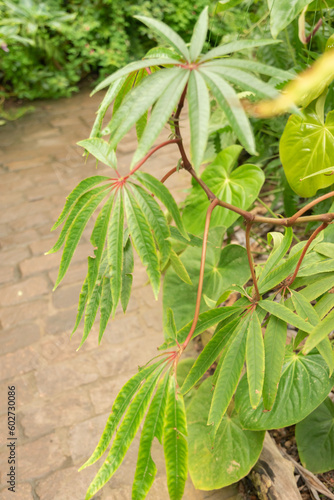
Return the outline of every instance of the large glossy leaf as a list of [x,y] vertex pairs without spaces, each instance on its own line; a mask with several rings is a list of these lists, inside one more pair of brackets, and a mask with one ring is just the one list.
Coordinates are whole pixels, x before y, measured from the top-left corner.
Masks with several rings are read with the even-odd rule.
[[286,126],[280,142],[280,155],[283,167],[288,181],[293,190],[302,197],[309,197],[314,196],[319,189],[327,187],[333,184],[333,177],[325,174],[320,174],[304,180],[300,180],[309,175],[317,172],[323,169],[334,165],[334,111],[329,112],[324,124],[316,113],[310,110],[304,112],[304,119],[296,115],[291,115]]
[[226,348],[225,353],[220,369],[215,388],[212,400],[207,424],[212,426],[211,436],[214,438],[220,425],[221,421],[227,410],[238,384],[239,380],[245,360],[246,352],[246,341],[251,318],[248,314],[239,324],[239,326],[232,335]]
[[212,396],[211,386],[212,382],[212,376],[203,382],[192,399],[187,409],[187,413],[189,444],[189,471],[195,487],[201,490],[211,490],[222,488],[238,481],[246,475],[257,461],[262,449],[265,432],[256,432],[243,430],[238,417],[236,413],[224,416],[216,435],[213,445],[210,434],[211,428],[207,426],[207,422]]
[[89,487],[86,494],[85,500],[90,500],[106,483],[114,474],[122,462],[127,451],[137,432],[146,410],[149,404],[152,395],[161,373],[162,367],[149,376],[132,401],[129,406],[117,432],[105,462],[99,470]]
[[210,103],[208,90],[205,82],[199,71],[192,71],[190,75],[187,90],[187,96],[189,107],[189,117],[191,137],[190,142],[191,160],[196,171],[198,171],[203,159],[207,144],[209,122],[210,116]]
[[148,276],[149,276],[153,291],[157,298],[160,286],[160,275],[158,258],[153,237],[148,222],[133,196],[126,191],[124,191],[124,201],[129,231],[134,245],[142,262],[146,267]]
[[334,404],[328,396],[323,403],[302,421],[297,424],[295,430],[299,456],[303,465],[312,472],[317,474],[326,472],[334,469]]
[[164,452],[166,464],[167,480],[168,491],[171,500],[181,500],[183,495],[188,469],[188,455],[187,432],[187,426],[184,402],[181,394],[177,394],[176,389],[176,379],[172,373],[169,377],[167,404],[165,415],[163,433],[163,438]]
[[303,351],[305,353],[309,352],[329,335],[333,331],[334,327],[334,310],[332,310],[327,316],[312,329],[308,338],[306,341]]
[[94,463],[104,454],[119,423],[126,409],[144,380],[154,372],[161,363],[161,361],[159,361],[154,364],[146,367],[142,369],[126,382],[118,394],[113,404],[111,412],[102,435],[96,448],[91,456],[80,469],[81,470]]
[[189,71],[183,68],[178,68],[174,70],[174,76],[167,87],[163,92],[157,101],[153,109],[149,120],[142,134],[137,148],[131,162],[131,166],[135,165],[146,154],[157,138],[169,119],[180,98],[189,77]]
[[132,490],[132,500],[144,500],[154,481],[157,469],[151,455],[151,449],[153,441],[155,437],[162,443],[164,417],[165,413],[167,398],[167,391],[169,379],[167,373],[160,383],[152,401],[146,417],[141,435],[136,470]]
[[[244,165],[232,170],[233,167],[241,151],[240,146],[230,146],[220,153],[213,162],[206,168],[201,177],[202,179],[214,193],[217,197],[240,208],[247,210],[258,195],[264,181],[264,175],[261,169],[254,165]],[[183,214],[183,221],[188,231],[195,234],[200,234],[203,232],[205,223],[205,215],[210,202],[201,187],[196,183],[192,188],[190,195],[186,198],[186,204]],[[223,226],[228,227],[236,221],[239,216],[234,212],[218,206],[213,212],[211,218],[211,227],[218,226]]]
[[238,96],[234,89],[219,75],[212,71],[206,68],[201,68],[200,71],[204,78],[218,104],[224,112],[231,126],[241,143],[250,154],[256,154],[255,143],[252,130],[246,114],[241,104]]
[[264,337],[265,357],[265,372],[263,390],[263,402],[265,410],[271,410],[275,400],[279,384],[284,358],[287,333],[287,323],[272,315],[269,320]]
[[312,0],[281,0],[277,1],[273,0],[268,0],[268,7],[270,11],[270,26],[272,35],[274,38],[296,18],[306,6],[312,2]]
[[205,42],[208,28],[208,7],[205,7],[199,17],[194,27],[189,49],[191,61],[195,62],[202,50]]
[[222,57],[231,53],[236,52],[241,50],[250,49],[258,47],[272,44],[279,43],[279,41],[268,39],[260,39],[256,40],[239,40],[224,44],[217,47],[209,51],[205,56],[201,57],[201,61],[205,61],[217,58]]
[[80,141],[78,145],[83,147],[99,161],[111,167],[116,169],[117,163],[115,152],[113,147],[107,142],[101,138],[94,137]]
[[197,383],[210,367],[217,359],[220,353],[226,345],[230,337],[240,321],[240,318],[236,318],[225,325],[225,326],[215,333],[198,357],[187,376],[187,377],[181,389],[181,393],[185,394]]
[[[216,301],[223,291],[229,289],[230,285],[235,284],[243,285],[249,278],[250,272],[245,248],[236,245],[228,245],[223,249],[207,248],[203,287],[203,294]],[[193,318],[198,286],[201,254],[201,249],[190,247],[182,254],[181,259],[193,284],[192,286],[182,281],[175,272],[173,268],[169,267],[166,273],[163,285],[163,302],[164,312],[169,307],[173,309],[176,325],[178,329],[184,326]],[[201,301],[200,311],[202,312],[209,309],[203,297]],[[178,291],[177,295],[175,292],[176,288]]]
[[108,253],[108,263],[111,270],[111,288],[113,303],[113,314],[114,314],[120,298],[121,293],[122,281],[123,257],[123,241],[124,219],[124,214],[122,190],[120,190],[116,195],[116,199],[114,205],[113,210],[108,229],[108,239],[107,243]]
[[173,47],[176,52],[182,56],[188,61],[190,61],[190,56],[188,48],[182,38],[172,29],[164,23],[158,20],[143,16],[133,16],[147,26],[160,38],[166,42]]
[[158,180],[153,176],[147,173],[141,172],[137,172],[135,175],[136,179],[142,184],[158,198],[165,206],[170,213],[173,218],[175,222],[177,227],[182,235],[188,240],[190,239],[185,229],[176,203],[173,197],[167,188]]
[[249,386],[250,401],[253,408],[257,407],[261,399],[264,379],[265,361],[264,344],[262,334],[261,325],[256,310],[252,313],[247,332],[246,353],[246,361]]
[[262,402],[257,409],[253,410],[250,403],[247,376],[244,376],[239,384],[235,399],[236,409],[239,413],[240,420],[242,425],[245,429],[258,430],[263,430],[280,428],[295,424],[306,417],[310,413],[325,399],[332,387],[334,382],[334,375],[330,379],[328,367],[322,357],[317,353],[312,352],[306,356],[288,351],[283,366],[282,373],[277,393],[276,399],[270,412],[265,412]]

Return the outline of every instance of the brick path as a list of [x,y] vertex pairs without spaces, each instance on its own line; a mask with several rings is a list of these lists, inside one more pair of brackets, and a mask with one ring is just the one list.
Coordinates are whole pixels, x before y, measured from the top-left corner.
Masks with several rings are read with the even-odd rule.
[[[126,317],[119,310],[114,321],[109,323],[102,344],[98,348],[96,328],[80,351],[76,352],[82,331],[78,331],[70,342],[69,334],[74,323],[79,292],[86,272],[87,256],[93,251],[89,241],[91,227],[87,228],[63,284],[52,294],[52,288],[56,278],[60,254],[44,256],[44,252],[51,248],[58,236],[49,230],[62,208],[65,197],[80,180],[97,172],[92,158],[85,164],[76,142],[88,136],[101,95],[90,98],[87,90],[70,99],[37,104],[35,112],[0,129],[1,220],[0,225],[0,319],[1,323],[0,396],[0,443],[1,499],[36,500],[83,500],[85,492],[98,467],[94,466],[78,474],[78,468],[93,450],[103,429],[115,396],[124,382],[134,373],[138,364],[142,364],[152,357],[162,340],[161,325],[161,300],[156,303],[148,286],[143,291],[146,275],[141,265],[136,263],[133,292]],[[7,491],[6,476],[8,472],[6,440],[8,434],[6,409],[7,385],[15,385],[17,394],[18,482],[15,495]],[[123,464],[109,485],[95,499],[130,500],[138,443],[136,438]],[[166,157],[159,151],[148,163],[146,169],[160,177],[178,161],[177,151],[171,146]],[[155,455],[158,468],[158,477],[148,498],[152,500],[168,500],[162,451],[157,448]],[[235,498],[233,487],[224,493],[196,492],[189,481],[186,488],[185,500],[212,498]],[[135,144],[135,135],[129,135],[119,148],[121,171],[126,172]],[[167,181],[177,200],[183,199],[187,173],[181,173]],[[107,167],[99,166],[100,174],[108,171]]]

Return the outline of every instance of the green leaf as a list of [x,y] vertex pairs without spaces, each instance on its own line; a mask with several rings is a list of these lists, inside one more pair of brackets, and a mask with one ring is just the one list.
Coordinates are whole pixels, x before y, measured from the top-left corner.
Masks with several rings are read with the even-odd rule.
[[247,431],[242,428],[238,416],[234,411],[231,415],[225,415],[222,420],[213,445],[210,434],[211,430],[207,425],[207,421],[212,397],[211,387],[212,383],[212,376],[203,382],[192,398],[187,410],[189,453],[189,472],[195,488],[207,491],[222,488],[238,481],[247,475],[258,459],[262,449],[265,432],[259,432]]
[[190,62],[190,56],[189,51],[185,43],[181,37],[172,29],[164,23],[158,20],[143,16],[133,16],[147,26],[151,30],[160,38],[173,47],[175,51],[186,59],[186,61]]
[[91,95],[108,86],[118,80],[131,73],[147,67],[155,66],[172,65],[179,64],[179,60],[167,57],[161,57],[157,58],[149,58],[142,60],[133,62],[115,72],[97,85]]
[[56,223],[52,227],[51,231],[55,230],[66,218],[66,217],[75,203],[77,202],[79,198],[94,186],[104,181],[108,181],[110,177],[102,176],[94,176],[83,180],[77,185],[71,193],[67,196],[65,205],[62,212],[58,218]]
[[86,139],[79,142],[77,144],[82,147],[95,157],[99,161],[112,168],[116,169],[117,163],[115,152],[113,147],[101,138],[95,138]]
[[98,343],[100,344],[112,311],[113,304],[111,290],[110,278],[104,277],[102,283],[102,287],[100,303],[100,319],[99,336]]
[[[225,79],[240,87],[241,89],[250,91],[254,93],[259,97],[272,99],[278,97],[278,92],[275,88],[256,77],[252,74],[237,68],[225,66],[221,66],[219,61],[214,61],[203,64],[201,67],[213,72],[219,75]],[[246,61],[243,70],[248,70]]]
[[155,297],[157,298],[160,286],[160,275],[158,258],[153,237],[147,221],[144,215],[133,196],[129,192],[125,190],[124,195],[125,208],[126,212],[129,231],[134,245],[143,264],[147,269],[147,273],[150,279],[151,284]]
[[261,399],[263,387],[265,366],[265,361],[264,344],[262,334],[261,325],[256,310],[252,313],[247,332],[246,353],[246,357],[247,373],[249,384],[250,401],[253,408],[256,408],[259,404]]
[[219,373],[212,400],[207,425],[213,425],[212,432],[213,439],[216,435],[217,431],[230,403],[238,384],[242,369],[245,361],[246,351],[246,342],[249,325],[251,318],[248,314],[239,324],[239,327],[235,330],[226,347],[224,359]]
[[157,469],[151,455],[151,447],[155,437],[162,443],[164,417],[165,413],[167,398],[167,391],[169,378],[167,373],[160,382],[147,414],[141,435],[136,470],[132,490],[132,496],[133,500],[144,500],[154,481]]
[[236,410],[239,414],[241,424],[245,429],[256,430],[265,430],[281,428],[292,425],[306,417],[310,413],[326,398],[334,382],[334,375],[330,379],[327,365],[321,356],[317,353],[311,353],[305,357],[302,353],[298,354],[292,352],[287,353],[283,366],[282,373],[277,393],[276,399],[270,412],[265,412],[264,407],[262,402],[255,410],[251,408],[247,378],[245,375],[240,383],[236,393],[235,404]]
[[175,68],[169,71],[169,75],[173,75],[171,80],[169,80],[169,84],[163,91],[159,97],[153,109],[149,120],[146,126],[130,165],[132,167],[140,160],[144,157],[159,135],[161,131],[168,121],[183,92],[190,74],[189,70],[182,68]]
[[304,320],[296,314],[295,314],[283,305],[276,302],[271,301],[267,300],[262,300],[258,302],[259,307],[260,307],[271,314],[288,323],[309,333],[313,330],[312,325]]
[[176,380],[174,376],[170,374],[168,388],[167,405],[165,415],[163,434],[163,441],[166,466],[168,491],[171,500],[181,500],[183,495],[188,469],[188,456],[187,433],[187,427],[185,409],[184,403],[182,395],[176,393]]
[[216,8],[217,13],[223,12],[240,4],[243,0],[220,0],[217,5]]
[[181,389],[181,393],[184,395],[197,383],[217,359],[221,351],[223,350],[241,319],[238,317],[225,325],[225,326],[215,333],[196,360],[189,373]]
[[189,49],[190,57],[191,62],[195,62],[202,50],[206,39],[208,28],[208,7],[205,7],[201,13],[194,27]]
[[317,172],[322,169],[334,166],[334,111],[328,112],[325,124],[321,119],[312,109],[304,111],[304,118],[296,115],[291,115],[284,130],[280,143],[280,156],[287,179],[291,187],[299,196],[306,197],[314,196],[319,189],[333,185],[333,177],[324,173],[308,179],[304,178],[310,175]]
[[170,338],[176,340],[177,336],[177,332],[175,323],[174,316],[172,309],[169,308],[167,311],[166,316],[165,330],[167,334],[167,338]]
[[298,272],[298,277],[309,276],[311,276],[317,274],[329,272],[333,272],[334,270],[334,259],[326,259],[322,261],[315,263],[310,263],[309,265],[301,267],[301,268]]
[[173,251],[175,250],[171,250],[170,257],[171,264],[175,272],[180,279],[184,282],[189,285],[192,285],[192,282],[186,269],[182,261],[178,255]]
[[333,331],[334,325],[333,321],[334,319],[334,309],[330,313],[309,332],[310,334],[306,341],[303,351],[304,354],[308,353],[323,340]]
[[82,338],[79,346],[77,350],[79,350],[86,340],[91,330],[95,320],[96,316],[100,304],[101,296],[102,284],[99,279],[95,285],[90,297],[87,302],[85,312],[84,325],[84,329]]
[[328,396],[322,404],[303,420],[297,423],[295,429],[298,452],[303,466],[315,474],[323,473],[334,469],[334,404]]
[[117,432],[107,457],[104,463],[90,485],[86,494],[85,500],[90,500],[106,483],[114,474],[122,462],[127,451],[137,432],[146,410],[149,404],[150,400],[163,368],[159,368],[156,373],[152,373],[148,378],[136,395],[134,399],[131,403]]
[[77,214],[70,226],[68,231],[62,256],[60,264],[58,276],[54,288],[55,290],[64,277],[68,268],[76,248],[84,229],[90,218],[102,200],[108,195],[108,191],[105,190],[97,194],[90,199],[81,209]]
[[147,173],[141,172],[137,172],[134,177],[157,197],[165,206],[170,213],[174,220],[178,229],[185,239],[190,240],[187,233],[182,222],[179,210],[175,201],[173,197],[169,191],[161,182],[151,175]]
[[[300,250],[292,256],[290,255],[288,259],[284,262],[273,268],[268,270],[268,274],[262,276],[262,274],[260,275],[259,284],[259,290],[261,295],[270,290],[274,288],[285,279],[294,271],[299,258],[301,254],[302,250]],[[281,259],[279,253],[275,257],[275,252],[273,255],[273,261],[276,261],[276,257],[277,257],[278,264]],[[286,245],[287,247],[287,241],[285,241]],[[268,260],[269,262],[270,256]],[[272,267],[271,265],[268,267]]]
[[225,58],[215,62],[215,64],[219,64],[219,66],[223,68],[226,67],[236,68],[244,70],[250,71],[269,76],[285,81],[289,80],[295,77],[294,73],[270,66],[248,59],[229,58]]
[[287,333],[287,324],[283,321],[272,315],[269,319],[264,338],[265,356],[265,372],[263,390],[263,402],[265,410],[271,410],[275,400],[279,384],[284,358]]
[[134,86],[138,85],[145,76],[147,76],[147,72],[145,68],[131,73],[126,77],[123,85],[116,97],[113,108],[113,114],[115,114],[118,109],[126,96],[131,90]]
[[301,12],[306,6],[312,2],[312,0],[282,0],[278,1],[272,0],[268,0],[268,7],[270,11],[270,25],[271,31],[273,38],[277,38],[278,34],[292,22]]
[[[242,209],[247,210],[255,200],[259,193],[264,181],[264,175],[262,170],[258,167],[254,165],[243,165],[231,171],[231,166],[237,159],[241,151],[240,146],[230,146],[217,155],[216,159],[206,168],[201,176],[201,178],[214,193],[217,197]],[[210,203],[201,187],[197,183],[193,186],[189,195],[186,199],[183,214],[183,221],[187,230],[195,234],[200,234],[204,231],[205,221],[205,215]],[[219,207],[212,212],[210,227],[221,226],[229,227],[238,219],[239,215],[234,212],[224,208]]]
[[110,86],[101,103],[99,106],[97,114],[90,134],[90,138],[97,137],[100,135],[104,117],[105,117],[107,111],[123,86],[126,77],[121,78],[121,79],[114,81],[112,85]]
[[169,240],[170,234],[169,228],[165,217],[157,202],[140,186],[132,184],[131,187],[138,204],[145,215],[149,224],[154,232],[154,236],[158,244],[161,255],[161,268],[164,268],[170,258],[171,248],[171,244]]
[[288,251],[291,245],[292,240],[293,236],[293,232],[291,228],[285,228],[285,233],[280,245],[272,251],[264,266],[258,281],[259,287],[267,276],[273,269],[282,259]]
[[[230,286],[234,284],[242,285],[248,281],[250,274],[246,251],[243,247],[236,245],[228,245],[222,249],[207,247],[202,294],[216,301],[224,290],[229,290]],[[194,317],[194,304],[196,303],[201,257],[201,249],[190,247],[184,251],[180,258],[185,267],[193,285],[191,286],[182,281],[172,267],[169,267],[166,272],[163,284],[163,303],[164,315],[167,308],[172,308],[174,313],[177,328],[179,329],[188,323]],[[200,312],[204,312],[208,307],[203,297],[200,304]],[[175,292],[176,288],[178,291],[177,295]]]
[[122,281],[123,257],[123,241],[124,219],[124,214],[122,190],[117,193],[112,215],[110,219],[108,230],[108,238],[107,242],[108,252],[108,263],[111,269],[111,290],[113,302],[113,316],[115,315],[115,311],[121,295]]
[[231,53],[236,52],[242,50],[256,48],[262,46],[279,43],[281,42],[269,39],[258,39],[256,40],[238,40],[225,44],[219,46],[209,51],[205,56],[201,57],[201,62],[207,61],[215,58],[222,57]]
[[225,80],[215,73],[206,69],[200,68],[200,72],[204,78],[218,104],[224,112],[233,130],[236,134],[241,143],[250,154],[254,155],[256,154],[255,143],[251,126],[237,94],[235,91]]
[[333,293],[329,293],[325,295],[316,303],[315,308],[315,309],[317,313],[321,319],[326,315],[327,315],[330,310],[334,307],[334,295]]
[[[203,238],[200,238],[192,234],[188,233],[188,239],[185,239],[177,228],[173,226],[170,226],[171,239],[175,240],[184,244],[184,247],[190,246],[203,248],[202,247],[203,243]],[[208,244],[210,243],[208,240]]]
[[324,256],[331,258],[333,258],[334,254],[334,244],[329,242],[320,242],[322,243],[318,243],[314,248],[315,252],[316,252]]
[[85,308],[88,298],[88,282],[87,277],[86,277],[82,286],[82,288],[79,297],[78,310],[74,327],[71,333],[71,338],[79,326],[79,325],[83,316]]
[[[329,290],[334,287],[334,273],[329,273],[322,278],[318,276],[315,282],[303,288],[300,292],[309,302],[317,298]],[[296,279],[293,287],[297,288],[298,283]],[[305,279],[310,279],[309,277]]]
[[203,159],[207,144],[210,113],[210,104],[209,95],[205,81],[199,71],[192,71],[190,74],[187,90],[187,97],[189,105],[189,116],[191,137],[190,142],[191,160],[196,171],[198,171]]
[[127,238],[123,250],[123,262],[122,279],[121,302],[122,307],[124,314],[127,308],[130,297],[132,286],[133,278],[132,274],[134,269],[134,264],[133,251],[131,242],[130,238]]

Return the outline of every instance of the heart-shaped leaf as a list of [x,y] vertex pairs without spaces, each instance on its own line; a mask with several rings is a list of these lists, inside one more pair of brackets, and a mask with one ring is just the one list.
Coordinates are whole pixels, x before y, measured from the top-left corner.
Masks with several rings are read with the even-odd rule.
[[239,419],[236,413],[224,416],[217,432],[213,447],[210,434],[212,428],[206,425],[212,397],[211,389],[212,376],[204,381],[191,401],[187,410],[189,453],[189,471],[195,487],[202,490],[211,490],[221,488],[231,484],[245,476],[256,462],[261,452],[264,438],[265,432],[255,432],[242,429]]
[[[222,200],[243,209],[248,209],[258,195],[264,181],[264,175],[261,169],[254,165],[243,165],[233,170],[232,169],[242,149],[240,146],[233,145],[227,148],[219,154],[211,165],[205,169],[201,177],[211,190]],[[200,234],[204,231],[205,219],[205,215],[210,202],[205,193],[197,183],[193,187],[190,194],[186,200],[186,205],[183,214],[183,221],[188,231],[196,234]],[[238,214],[222,207],[218,207],[212,214],[211,221],[211,227],[216,226],[222,226],[229,227],[238,219]]]

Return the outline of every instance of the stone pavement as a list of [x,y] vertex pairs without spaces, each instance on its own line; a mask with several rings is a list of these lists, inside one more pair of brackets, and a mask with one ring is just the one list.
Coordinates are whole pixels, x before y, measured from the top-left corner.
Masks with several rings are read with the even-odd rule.
[[[90,455],[98,441],[115,397],[122,385],[136,370],[137,365],[143,364],[156,354],[156,348],[162,341],[161,300],[155,303],[150,287],[143,288],[147,279],[145,272],[137,258],[134,279],[134,288],[126,317],[120,310],[108,325],[101,346],[97,346],[97,328],[91,333],[85,345],[77,352],[82,329],[70,340],[69,336],[74,323],[79,293],[86,271],[87,256],[93,252],[89,239],[91,227],[87,227],[64,282],[52,293],[61,254],[45,256],[44,252],[51,248],[58,236],[49,230],[62,209],[66,196],[80,180],[96,173],[95,161],[91,158],[86,163],[76,142],[88,136],[102,94],[90,98],[86,89],[70,99],[38,103],[35,112],[0,129],[1,218],[0,223],[0,324],[1,346],[0,371],[0,497],[4,500],[15,498],[19,500],[83,500],[85,492],[98,467],[93,466],[79,473],[78,468]],[[137,436],[124,462],[110,483],[94,499],[130,500],[138,443]],[[7,438],[7,388],[14,385],[16,389],[17,483],[15,495],[7,490],[8,457]],[[147,170],[160,177],[178,162],[177,149],[170,145],[168,150],[158,152],[146,165]],[[168,500],[162,450],[157,448],[154,454],[158,468],[157,479],[148,497],[152,500]],[[134,134],[129,134],[119,148],[120,170],[126,172],[136,143]],[[184,498],[191,500],[210,498],[232,498],[235,492],[233,488],[223,494],[195,491],[189,480]],[[183,198],[188,179],[186,172],[181,172],[167,181],[178,201]],[[106,166],[98,165],[99,173],[111,172]]]

